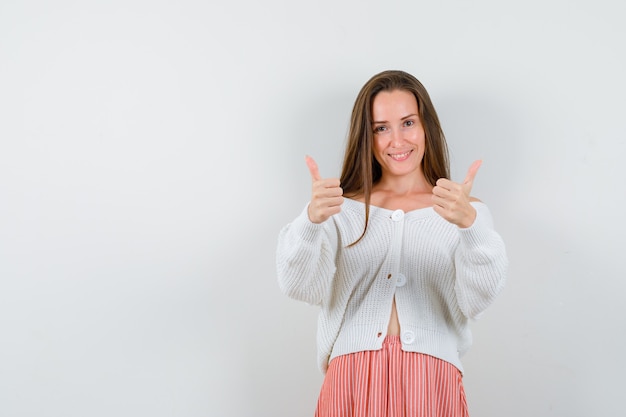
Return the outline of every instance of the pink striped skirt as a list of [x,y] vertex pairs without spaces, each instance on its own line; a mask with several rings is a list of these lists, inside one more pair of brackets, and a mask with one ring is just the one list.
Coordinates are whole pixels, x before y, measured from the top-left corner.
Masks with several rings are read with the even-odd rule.
[[402,351],[399,336],[386,336],[382,349],[377,351],[364,351],[336,357],[330,363],[321,390],[315,415],[317,417],[468,417],[467,404],[460,371],[448,362],[425,354]]

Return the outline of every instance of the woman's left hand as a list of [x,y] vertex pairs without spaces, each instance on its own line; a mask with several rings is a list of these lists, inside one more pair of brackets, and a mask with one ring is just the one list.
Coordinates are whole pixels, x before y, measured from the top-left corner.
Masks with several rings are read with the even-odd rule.
[[476,211],[469,202],[471,201],[470,194],[473,184],[474,179],[483,161],[477,160],[470,167],[464,181],[460,184],[444,178],[438,180],[432,192],[433,208],[438,214],[448,221],[462,228],[470,227],[473,223],[476,217]]

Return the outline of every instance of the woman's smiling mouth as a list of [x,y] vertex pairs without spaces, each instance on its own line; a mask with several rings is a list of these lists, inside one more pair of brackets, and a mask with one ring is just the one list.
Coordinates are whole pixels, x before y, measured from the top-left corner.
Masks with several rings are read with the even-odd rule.
[[410,150],[405,152],[396,154],[388,154],[393,160],[398,161],[403,161],[407,159],[409,155],[414,151],[412,150]]

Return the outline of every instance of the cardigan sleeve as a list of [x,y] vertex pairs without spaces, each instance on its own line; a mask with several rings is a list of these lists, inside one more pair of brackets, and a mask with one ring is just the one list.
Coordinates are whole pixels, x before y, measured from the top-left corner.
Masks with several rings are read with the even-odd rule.
[[279,233],[276,257],[278,283],[282,292],[292,298],[312,304],[320,304],[328,291],[336,269],[335,260],[337,241],[336,229],[331,218],[320,224],[316,224],[310,221],[308,215],[308,204],[301,214],[292,222],[283,228]]
[[469,228],[459,229],[460,237],[460,243],[455,254],[456,276],[455,290],[460,309],[467,318],[477,319],[485,309],[492,303],[505,284],[508,262],[504,242],[498,233],[494,230],[492,218],[489,210],[485,204],[476,202],[475,206],[477,214],[474,222]]

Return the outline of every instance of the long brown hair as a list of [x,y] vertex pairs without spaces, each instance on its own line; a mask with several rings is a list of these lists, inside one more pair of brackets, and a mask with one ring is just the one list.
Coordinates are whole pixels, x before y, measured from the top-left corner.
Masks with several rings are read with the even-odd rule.
[[352,112],[346,148],[340,181],[345,195],[350,196],[362,195],[365,203],[365,221],[363,233],[351,246],[359,242],[367,231],[369,216],[372,187],[381,179],[382,170],[380,165],[373,155],[373,149],[372,104],[376,95],[382,91],[404,90],[412,93],[416,98],[420,120],[425,132],[425,150],[421,165],[422,171],[428,183],[434,186],[438,178],[450,178],[449,159],[447,145],[437,114],[426,89],[414,76],[403,71],[392,70],[382,72],[373,76],[361,89],[356,99]]

